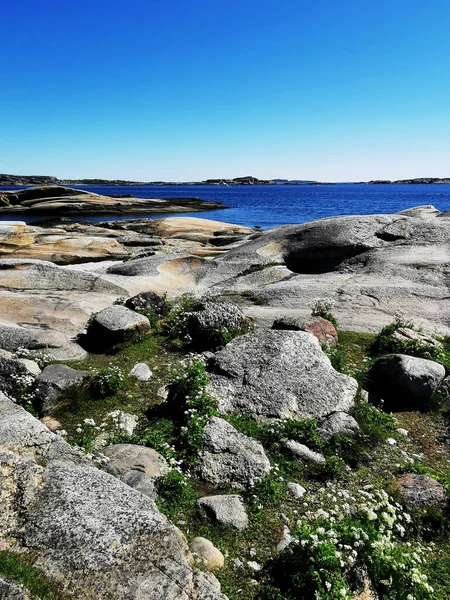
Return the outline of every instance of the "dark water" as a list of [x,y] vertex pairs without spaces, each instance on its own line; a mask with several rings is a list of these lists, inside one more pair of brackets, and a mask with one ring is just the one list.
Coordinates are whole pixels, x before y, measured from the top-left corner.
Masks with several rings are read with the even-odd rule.
[[[203,213],[180,213],[186,216],[195,216],[253,227],[257,224],[264,229],[288,223],[300,223],[328,216],[359,214],[392,213],[418,205],[431,204],[441,211],[450,210],[450,184],[438,184],[419,185],[411,184],[371,185],[357,184],[337,184],[317,186],[141,186],[114,187],[108,186],[76,186],[80,189],[84,189],[101,194],[131,194],[136,197],[159,198],[177,197],[181,198],[196,197],[207,200],[219,200],[230,208],[223,210],[210,211]],[[85,218],[90,221],[116,220],[122,218],[138,218],[138,214],[130,217],[106,216]],[[38,217],[15,217],[15,220],[33,221]],[[169,215],[150,215],[145,218],[156,218]],[[0,220],[12,220],[11,217],[0,217]]]

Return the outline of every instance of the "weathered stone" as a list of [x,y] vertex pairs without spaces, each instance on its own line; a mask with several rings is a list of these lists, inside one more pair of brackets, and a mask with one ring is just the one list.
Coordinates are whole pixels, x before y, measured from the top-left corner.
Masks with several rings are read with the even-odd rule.
[[238,529],[245,529],[248,525],[248,517],[242,499],[236,495],[219,495],[200,498],[197,504],[208,512],[212,514],[217,522],[223,525],[228,525]]
[[131,376],[133,376],[140,381],[148,381],[152,376],[152,372],[146,363],[137,363],[131,370],[129,374]]
[[347,411],[353,406],[358,386],[355,380],[334,370],[328,358],[323,352],[317,339],[310,332],[296,331],[281,331],[261,329],[235,339],[222,350],[216,353],[211,365],[212,375],[208,390],[217,400],[219,409],[223,413],[244,413],[266,418],[288,418],[299,419],[309,417],[315,418],[325,416],[337,411]]
[[168,473],[170,469],[166,460],[157,452],[154,449],[142,446],[130,444],[115,444],[102,449],[102,454],[108,458],[108,463],[104,469],[128,485],[138,490],[154,500],[157,496],[156,483],[162,477]]
[[336,412],[327,417],[320,425],[319,432],[326,440],[337,434],[341,434],[351,436],[355,436],[360,430],[358,423],[352,416],[347,413],[341,412]]
[[194,569],[190,563],[191,557],[184,536],[158,510],[154,502],[110,475],[94,467],[71,447],[32,416],[0,393],[0,492],[2,500],[0,515],[0,534],[3,543],[19,552],[27,550],[33,561],[33,566],[55,584],[62,583],[74,600],[101,597],[105,600],[116,600],[120,598],[144,598],[148,600],[225,600],[217,580]]
[[15,352],[22,348],[28,349],[30,357],[35,357],[46,355],[55,360],[77,360],[85,358],[86,352],[77,344],[72,341],[70,337],[61,332],[44,329],[36,327],[24,327],[0,325],[0,347],[11,352]]
[[293,440],[285,440],[284,443],[285,447],[292,452],[292,453],[297,460],[302,463],[308,463],[325,464],[325,459],[323,455],[317,452],[313,451],[306,446],[300,443]]
[[203,350],[214,348],[223,344],[223,335],[220,333],[247,333],[252,327],[250,320],[246,317],[238,307],[229,303],[221,303],[201,302],[196,305],[196,310],[185,314],[186,322],[189,335],[191,336],[193,345],[198,349]]
[[411,410],[426,408],[426,402],[438,388],[445,376],[445,368],[440,364],[430,360],[401,354],[389,354],[378,359],[368,371],[366,386],[368,391],[377,397],[384,400],[384,409],[389,410],[396,410],[404,408]]
[[218,417],[211,417],[204,429],[204,446],[200,455],[199,474],[204,480],[217,485],[224,484],[230,484],[239,489],[250,489],[270,471],[270,463],[261,444],[239,432],[226,421]]
[[308,331],[314,335],[319,341],[322,346],[335,347],[338,345],[338,335],[335,326],[329,321],[321,317],[316,317],[302,318],[298,317],[284,316],[275,320],[271,329],[280,330]]
[[437,509],[445,509],[448,505],[448,497],[445,487],[427,475],[415,474],[405,474],[397,480],[394,485],[405,504],[411,508],[423,510],[432,508]]
[[150,324],[148,318],[120,305],[116,305],[105,309],[96,314],[87,331],[87,344],[95,348],[110,348],[127,341],[131,341],[150,330]]
[[41,369],[37,363],[33,360],[28,359],[24,358],[18,358],[17,361],[25,367],[30,375],[35,376],[39,375],[41,373]]
[[303,497],[306,492],[306,489],[300,485],[296,483],[291,482],[289,483],[288,483],[287,487],[289,491],[295,498],[299,499]]
[[40,413],[45,415],[51,412],[59,403],[61,399],[61,392],[81,383],[84,378],[90,374],[86,371],[76,370],[62,364],[55,364],[46,366],[36,379],[35,395]]
[[152,291],[143,292],[126,300],[125,306],[130,309],[136,311],[142,310],[151,311],[160,316],[166,316],[169,310],[169,306],[165,298]]
[[3,600],[38,600],[35,596],[30,593],[24,586],[16,582],[10,581],[0,576],[0,598]]
[[192,554],[197,562],[202,565],[208,570],[210,571],[224,567],[224,556],[212,543],[212,542],[202,537],[194,538],[189,547]]

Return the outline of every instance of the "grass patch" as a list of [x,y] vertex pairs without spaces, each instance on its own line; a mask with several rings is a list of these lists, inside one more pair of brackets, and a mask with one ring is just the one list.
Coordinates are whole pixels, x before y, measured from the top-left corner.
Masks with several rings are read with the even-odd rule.
[[40,600],[68,600],[58,590],[57,586],[49,580],[39,571],[31,565],[27,558],[19,554],[4,550],[0,550],[0,575],[4,576],[7,580],[13,581],[24,585],[30,593],[34,595]]

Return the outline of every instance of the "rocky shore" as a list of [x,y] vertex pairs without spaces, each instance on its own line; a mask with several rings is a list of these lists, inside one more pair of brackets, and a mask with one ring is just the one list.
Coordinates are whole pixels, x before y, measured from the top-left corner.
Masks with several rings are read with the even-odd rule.
[[25,215],[56,216],[77,215],[81,216],[135,214],[150,214],[205,211],[225,208],[223,204],[219,202],[206,201],[195,198],[182,198],[156,199],[125,197],[104,196],[83,190],[79,190],[55,185],[48,185],[29,189],[9,191],[0,191],[0,215],[20,216]]
[[[93,224],[59,217],[34,224],[0,222],[0,597],[9,600],[275,600],[352,598],[370,600],[445,600],[450,592],[448,523],[450,475],[450,435],[448,431],[450,348],[450,218],[429,205],[390,215],[338,217],[263,231],[192,217],[106,221]],[[49,205],[67,200],[67,195],[38,200]]]

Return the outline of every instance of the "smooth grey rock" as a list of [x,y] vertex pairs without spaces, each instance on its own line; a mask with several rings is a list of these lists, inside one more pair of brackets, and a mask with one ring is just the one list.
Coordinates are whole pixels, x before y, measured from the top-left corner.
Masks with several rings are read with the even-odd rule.
[[322,350],[318,341],[311,333],[300,331],[282,331],[261,329],[235,339],[222,350],[216,353],[211,365],[212,374],[208,392],[217,399],[220,413],[243,413],[265,418],[290,418],[295,419],[323,417],[337,411],[347,411],[353,406],[358,387],[356,380],[334,370],[328,358]]
[[296,483],[291,482],[289,483],[288,483],[287,487],[289,491],[295,498],[299,499],[303,497],[306,492],[306,489],[300,485]]
[[129,374],[131,376],[133,376],[140,381],[148,381],[152,376],[152,372],[146,363],[137,363],[131,370]]
[[90,374],[86,371],[76,370],[62,364],[54,364],[46,366],[36,379],[35,395],[40,413],[44,415],[48,414],[59,404],[61,393],[69,388],[79,384]]
[[248,525],[248,517],[242,499],[236,495],[219,495],[200,498],[198,501],[198,505],[206,509],[206,511],[212,514],[217,522],[223,525],[228,525],[236,528],[237,529],[245,529]]
[[199,474],[202,479],[216,485],[229,484],[239,489],[250,489],[270,471],[270,463],[260,443],[239,432],[226,421],[218,417],[211,417],[205,427],[203,436],[204,444],[202,452],[200,453]]
[[30,357],[35,357],[46,355],[55,360],[78,360],[82,359],[86,356],[86,352],[77,344],[72,341],[66,334],[56,331],[34,327],[24,327],[0,325],[0,347],[10,352],[14,353],[21,348],[27,348],[30,352]]
[[369,392],[375,396],[384,400],[384,410],[395,410],[405,408],[410,410],[426,408],[426,402],[439,387],[445,376],[445,368],[439,363],[426,359],[400,354],[391,354],[379,358],[369,369],[366,386]]
[[118,344],[135,339],[144,333],[150,330],[150,324],[148,318],[120,305],[114,305],[103,310],[96,314],[87,331],[87,340],[88,344],[96,348],[110,348]]
[[437,481],[426,475],[412,473],[404,475],[398,479],[394,484],[402,499],[408,507],[421,510],[433,508],[436,509],[445,509],[448,505],[448,496],[445,487]]
[[224,555],[214,546],[212,542],[202,537],[195,537],[189,547],[189,548],[196,561],[210,571],[224,567]]
[[17,361],[18,362],[23,365],[27,369],[29,374],[33,376],[36,376],[40,374],[42,370],[37,363],[33,360],[28,359],[24,358],[18,358]]
[[167,462],[155,449],[142,446],[130,444],[117,444],[103,448],[102,454],[108,458],[108,462],[105,468],[108,472],[152,499],[157,497],[156,481],[171,471]]
[[336,412],[327,417],[321,424],[319,430],[320,435],[326,439],[330,438],[336,434],[341,434],[351,436],[355,436],[360,430],[358,423],[352,416],[347,413],[341,412]]
[[308,463],[325,464],[325,459],[323,455],[317,452],[313,451],[306,446],[300,443],[293,440],[285,440],[284,444],[287,449],[291,451],[295,458],[300,462],[304,463]]

